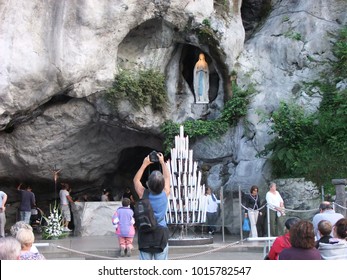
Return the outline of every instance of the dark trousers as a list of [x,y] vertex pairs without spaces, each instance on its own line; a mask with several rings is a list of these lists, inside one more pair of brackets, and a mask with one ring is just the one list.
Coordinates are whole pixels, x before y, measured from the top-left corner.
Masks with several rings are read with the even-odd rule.
[[285,216],[282,216],[278,217],[277,215],[277,211],[270,210],[270,232],[271,236],[276,236],[283,235],[284,233],[284,222]]
[[212,212],[206,212],[207,223],[208,227],[208,231],[211,232],[215,232],[216,230],[216,225],[218,217],[218,213],[216,212],[210,213]]

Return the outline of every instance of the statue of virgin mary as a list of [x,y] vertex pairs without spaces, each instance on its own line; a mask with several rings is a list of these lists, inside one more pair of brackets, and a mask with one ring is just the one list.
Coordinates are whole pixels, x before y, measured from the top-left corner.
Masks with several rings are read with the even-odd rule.
[[208,93],[209,89],[209,69],[203,53],[201,53],[200,52],[199,59],[195,65],[194,70],[194,91],[197,105],[198,104],[205,104],[209,103],[209,97]]

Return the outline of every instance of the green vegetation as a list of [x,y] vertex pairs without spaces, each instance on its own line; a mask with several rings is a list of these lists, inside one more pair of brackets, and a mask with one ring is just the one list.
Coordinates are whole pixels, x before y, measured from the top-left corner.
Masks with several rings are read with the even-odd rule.
[[163,74],[157,71],[151,69],[149,70],[140,70],[139,72],[135,72],[128,70],[121,70],[118,75],[116,75],[113,83],[113,87],[107,91],[106,96],[107,101],[114,107],[117,108],[119,101],[126,99],[137,109],[150,105],[154,112],[162,112],[166,108],[167,102],[167,96],[165,84],[165,78]]
[[202,22],[203,25],[209,28],[211,28],[211,24],[209,20],[210,19],[204,19]]
[[[150,105],[154,112],[160,112],[167,106],[167,96],[165,86],[165,78],[162,74],[153,70],[139,71],[138,73],[128,70],[122,70],[116,76],[112,87],[106,93],[106,101],[116,109],[121,100],[127,99],[137,109]],[[220,136],[225,133],[230,126],[235,125],[240,118],[246,115],[250,96],[255,91],[252,85],[248,89],[243,91],[233,82],[232,86],[233,96],[225,105],[220,117],[215,120],[188,120],[183,123],[187,135],[193,140],[198,137],[207,136],[214,138]],[[166,121],[161,127],[161,132],[163,133],[165,141],[164,143],[165,153],[169,153],[174,141],[174,137],[179,133],[179,128],[180,124],[173,123],[172,121]]]
[[[186,135],[188,135],[191,141],[194,141],[196,138],[206,136],[213,138],[217,138],[224,134],[230,126],[236,125],[239,119],[247,114],[247,108],[249,104],[250,97],[254,92],[253,86],[251,86],[246,90],[242,90],[233,83],[232,86],[233,96],[225,105],[221,114],[220,118],[213,120],[186,120],[183,124]],[[161,131],[164,136],[164,145],[165,153],[168,154],[174,142],[174,137],[179,134],[179,128],[181,124],[175,123],[170,120],[165,122],[161,127]]]
[[286,22],[289,21],[290,17],[289,19],[289,16],[285,16],[282,18],[282,22]]
[[228,5],[228,1],[226,0],[214,0],[214,3],[218,5],[218,4],[226,7]]
[[302,39],[302,37],[300,33],[291,31],[287,31],[284,35],[286,37],[294,40],[301,41]]
[[346,78],[347,60],[347,26],[343,27],[345,28],[342,28],[339,34],[339,38],[337,42],[335,44],[333,48],[333,52],[335,56],[336,56],[338,60],[333,64],[334,71],[336,76],[341,79]]
[[212,28],[205,25],[199,28],[195,29],[195,31],[198,37],[200,42],[203,44],[214,46],[212,45],[216,44],[214,45],[219,45],[218,40],[214,37],[216,37],[216,33],[215,32]]
[[281,103],[277,111],[273,112],[271,116],[272,124],[270,128],[269,134],[275,136],[272,140],[258,156],[265,156],[269,155],[273,168],[273,175],[277,177],[303,177],[314,182],[319,185],[329,186],[332,193],[331,180],[335,178],[346,178],[347,170],[347,89],[337,89],[336,84],[340,81],[347,78],[346,70],[347,62],[347,27],[344,27],[340,33],[337,42],[334,44],[333,51],[337,59],[332,64],[332,69],[330,73],[324,73],[324,80],[314,82],[307,86],[309,91],[310,87],[319,87],[322,94],[322,99],[319,110],[315,113],[309,115],[305,113],[304,109],[298,105]]
[[230,5],[228,0],[214,0],[214,8],[217,12],[217,13],[222,15],[223,17],[227,19],[227,15],[229,14],[230,10]]

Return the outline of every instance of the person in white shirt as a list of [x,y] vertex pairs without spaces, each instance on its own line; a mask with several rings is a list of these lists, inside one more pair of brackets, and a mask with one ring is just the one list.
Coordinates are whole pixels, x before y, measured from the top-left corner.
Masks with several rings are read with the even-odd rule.
[[103,191],[101,197],[101,201],[105,202],[110,201],[109,198],[109,191],[107,189],[103,189]]
[[271,236],[276,236],[283,235],[284,233],[284,218],[285,214],[284,209],[284,202],[280,194],[277,190],[277,188],[276,183],[272,182],[271,182],[269,186],[269,190],[266,195],[266,200],[267,204],[270,209],[269,211],[270,221],[270,232]]
[[319,207],[319,213],[315,214],[312,221],[314,228],[315,236],[316,240],[319,240],[321,236],[320,235],[318,229],[318,225],[321,220],[326,220],[330,222],[333,225],[340,219],[345,217],[340,213],[336,213],[333,208],[333,207],[329,201],[322,201]]
[[206,189],[206,193],[205,193],[207,200],[206,198],[207,206],[206,217],[208,226],[208,230],[209,234],[214,234],[214,233],[216,230],[216,225],[218,217],[218,203],[220,203],[220,202],[213,193],[210,187],[207,187]]
[[61,183],[62,187],[59,193],[60,201],[60,205],[62,214],[64,221],[64,231],[71,231],[68,226],[70,221],[71,221],[71,213],[69,205],[69,201],[70,203],[74,203],[74,202],[69,192],[70,188],[68,184],[64,183]]

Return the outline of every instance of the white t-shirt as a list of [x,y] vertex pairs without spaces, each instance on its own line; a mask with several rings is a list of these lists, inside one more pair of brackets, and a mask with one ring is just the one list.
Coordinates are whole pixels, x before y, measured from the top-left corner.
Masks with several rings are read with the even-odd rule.
[[268,191],[266,195],[266,200],[269,205],[269,206],[271,209],[275,209],[275,207],[281,207],[281,203],[283,203],[283,200],[279,192],[277,190],[275,194],[271,193],[273,192]]
[[69,194],[70,193],[66,190],[62,190],[64,189],[60,190],[59,194],[60,198],[60,204],[63,205],[68,205],[68,201],[67,197]]
[[[219,199],[218,201],[215,195],[213,194],[211,195],[207,195],[207,212],[212,213],[214,213],[218,211],[218,203],[220,203]],[[213,195],[213,199],[212,197]]]
[[108,196],[105,194],[104,193],[101,197],[101,201],[109,201]]

